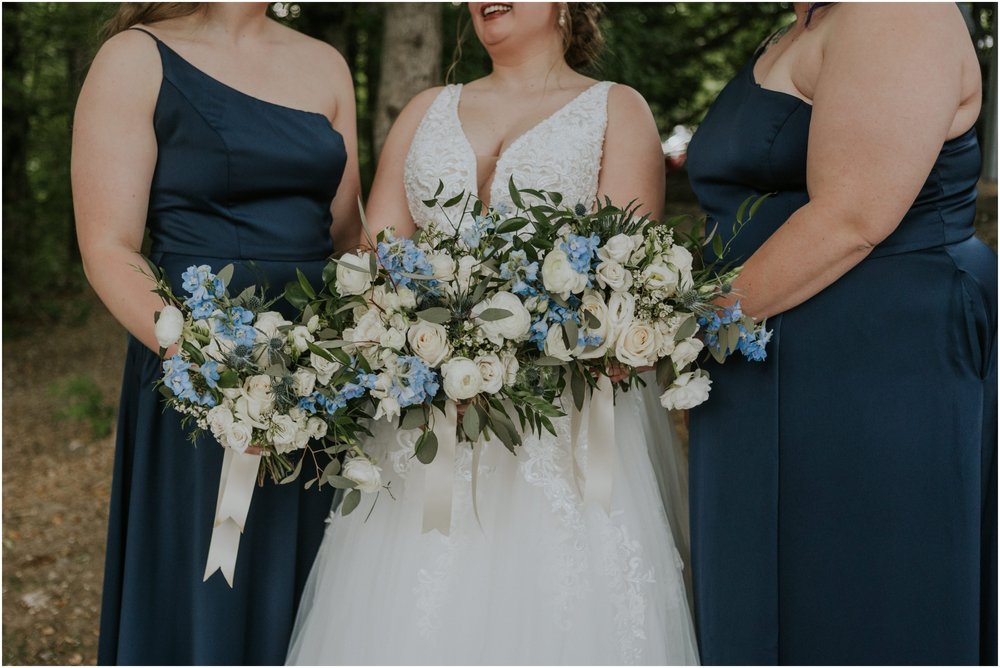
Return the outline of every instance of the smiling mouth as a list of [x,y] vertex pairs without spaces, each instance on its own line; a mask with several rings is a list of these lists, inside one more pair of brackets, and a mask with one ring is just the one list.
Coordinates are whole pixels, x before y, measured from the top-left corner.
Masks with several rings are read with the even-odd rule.
[[482,17],[487,20],[498,18],[508,13],[512,10],[512,5],[508,4],[489,4],[482,7],[481,12]]

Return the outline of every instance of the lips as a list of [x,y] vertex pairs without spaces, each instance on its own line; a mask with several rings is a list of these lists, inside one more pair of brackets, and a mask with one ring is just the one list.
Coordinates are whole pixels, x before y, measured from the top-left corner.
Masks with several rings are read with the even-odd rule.
[[484,5],[481,10],[481,16],[486,20],[492,20],[500,17],[508,13],[512,10],[512,5],[499,3],[497,3]]

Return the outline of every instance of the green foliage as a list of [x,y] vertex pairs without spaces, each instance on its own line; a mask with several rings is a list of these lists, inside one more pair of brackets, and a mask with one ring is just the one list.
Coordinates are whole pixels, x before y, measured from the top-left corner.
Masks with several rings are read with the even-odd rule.
[[50,395],[59,405],[56,412],[57,419],[84,423],[89,426],[92,438],[97,439],[104,438],[110,434],[114,423],[116,409],[113,404],[104,400],[101,391],[92,378],[86,375],[77,375],[51,385],[49,390]]

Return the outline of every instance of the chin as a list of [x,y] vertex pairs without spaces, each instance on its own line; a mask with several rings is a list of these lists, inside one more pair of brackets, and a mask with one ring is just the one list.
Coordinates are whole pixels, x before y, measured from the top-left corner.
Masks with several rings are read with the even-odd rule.
[[516,3],[472,2],[469,6],[474,28],[480,41],[488,50],[501,45],[508,46],[520,46],[522,42],[540,38],[547,38],[554,27],[556,12],[554,3]]

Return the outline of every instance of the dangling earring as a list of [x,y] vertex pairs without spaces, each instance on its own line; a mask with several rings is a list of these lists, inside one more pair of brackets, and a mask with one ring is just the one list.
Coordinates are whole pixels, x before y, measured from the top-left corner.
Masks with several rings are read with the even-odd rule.
[[558,24],[561,29],[566,28],[567,20],[567,11],[565,7],[561,8],[558,20]]

